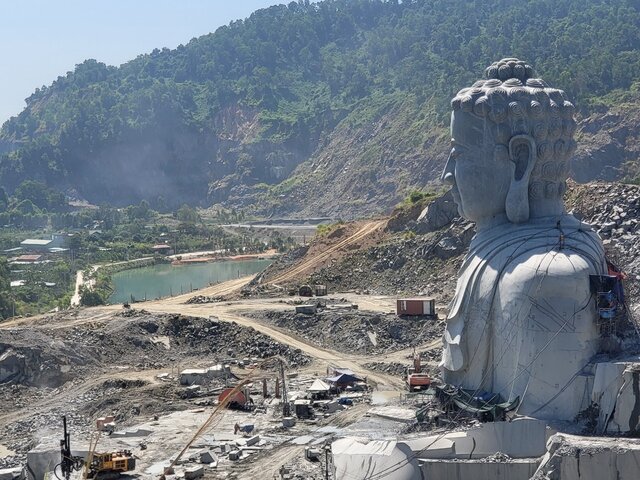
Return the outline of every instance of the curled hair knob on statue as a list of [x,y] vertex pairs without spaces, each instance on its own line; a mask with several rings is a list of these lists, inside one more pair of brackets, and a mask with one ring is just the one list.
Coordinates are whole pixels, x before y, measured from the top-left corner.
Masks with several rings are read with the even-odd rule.
[[550,203],[560,203],[566,189],[566,181],[569,171],[569,160],[575,151],[576,143],[573,138],[576,130],[575,108],[562,90],[551,88],[541,78],[533,78],[534,71],[531,66],[515,58],[506,58],[494,63],[485,70],[486,79],[477,81],[470,87],[460,90],[451,102],[453,115],[460,117],[470,116],[480,120],[486,133],[483,143],[493,143],[496,156],[504,159],[511,158],[521,189],[510,189],[511,202],[506,214],[512,222],[520,223],[529,220],[531,204],[549,211]]

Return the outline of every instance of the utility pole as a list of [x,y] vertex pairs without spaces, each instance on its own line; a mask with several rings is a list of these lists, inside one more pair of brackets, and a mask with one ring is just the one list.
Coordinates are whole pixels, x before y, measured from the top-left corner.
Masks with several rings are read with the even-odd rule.
[[329,480],[329,453],[331,449],[330,444],[327,443],[324,447],[325,453],[325,480]]
[[283,417],[290,417],[291,413],[290,405],[288,401],[288,396],[285,379],[284,361],[281,358],[280,363],[280,370],[282,382],[282,390],[283,412]]

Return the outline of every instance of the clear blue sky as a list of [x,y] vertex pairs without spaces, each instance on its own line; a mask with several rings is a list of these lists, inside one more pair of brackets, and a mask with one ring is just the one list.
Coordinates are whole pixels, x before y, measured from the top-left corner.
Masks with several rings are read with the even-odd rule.
[[0,125],[10,117],[18,114],[25,106],[24,100],[38,87],[49,84],[59,76],[73,69],[75,65],[89,58],[116,66],[156,48],[174,48],[233,20],[247,18],[254,10],[289,1],[264,0],[21,0],[0,0]]

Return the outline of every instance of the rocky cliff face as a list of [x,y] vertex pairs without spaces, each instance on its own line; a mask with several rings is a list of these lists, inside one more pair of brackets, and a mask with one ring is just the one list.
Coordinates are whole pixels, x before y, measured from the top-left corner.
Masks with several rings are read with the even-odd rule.
[[[363,106],[318,139],[309,138],[282,142],[257,139],[261,124],[257,112],[234,104],[221,111],[207,132],[169,131],[130,138],[97,152],[84,152],[75,165],[80,194],[97,203],[118,199],[122,204],[135,203],[143,197],[152,201],[161,195],[171,204],[189,203],[202,205],[219,204],[236,208],[248,208],[259,214],[298,217],[324,216],[348,219],[388,212],[404,198],[410,189],[441,188],[438,179],[448,154],[448,129],[435,118],[428,104],[417,104],[413,98],[391,98],[372,113]],[[637,161],[640,154],[640,108],[629,104],[593,114],[579,121],[578,148],[571,167],[571,177],[581,184],[596,180],[613,181],[637,176],[640,171]]]
[[571,165],[572,178],[581,183],[597,180],[602,181],[614,181],[637,176],[639,171],[638,160],[640,156],[640,109],[636,103],[624,103],[617,106],[606,108],[585,118],[580,121],[577,136],[578,148]]
[[390,211],[413,189],[420,189],[433,185],[440,190],[438,179],[448,154],[448,130],[440,124],[433,107],[429,101],[421,102],[412,95],[394,96],[364,102],[321,139],[315,151],[295,169],[285,182],[257,197],[262,199],[259,208],[264,205],[281,215],[308,217],[324,216],[350,219]]

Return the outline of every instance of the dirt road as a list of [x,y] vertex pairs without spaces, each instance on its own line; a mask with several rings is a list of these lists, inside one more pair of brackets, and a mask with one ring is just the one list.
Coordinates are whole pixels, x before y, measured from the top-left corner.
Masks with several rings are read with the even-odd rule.
[[73,307],[80,305],[80,289],[84,282],[84,276],[82,270],[78,270],[76,276],[75,288],[74,293],[70,300],[70,305]]
[[268,283],[276,284],[286,282],[295,278],[300,277],[310,272],[316,267],[320,265],[331,257],[331,255],[340,250],[348,247],[360,241],[367,236],[381,228],[386,224],[387,220],[379,220],[365,223],[360,229],[350,236],[330,247],[315,255],[310,258],[306,258],[301,263],[269,280]]
[[[136,307],[155,313],[173,313],[201,317],[214,316],[221,321],[230,322],[255,329],[279,342],[300,350],[314,359],[314,368],[318,371],[324,371],[328,365],[337,365],[348,368],[366,377],[380,389],[404,389],[402,378],[367,369],[364,364],[375,361],[403,360],[409,354],[410,350],[381,355],[360,355],[343,353],[317,346],[293,333],[251,318],[246,314],[252,311],[277,310],[286,310],[292,307],[278,299],[250,299],[237,301],[201,304],[184,304],[194,293],[174,297],[141,303]],[[44,316],[10,320],[0,324],[0,328],[15,328],[20,327],[37,328],[41,326],[47,328],[68,328],[83,324],[102,323],[112,319],[113,313],[122,309],[120,305],[107,306],[82,309],[74,314],[52,323],[50,317]],[[347,294],[347,298],[360,304],[368,310],[386,312],[393,306],[393,300],[387,297]],[[200,290],[198,294],[209,296],[218,296],[233,293],[249,282],[253,277],[249,276],[228,281]],[[433,348],[436,346],[428,344],[417,348]]]

